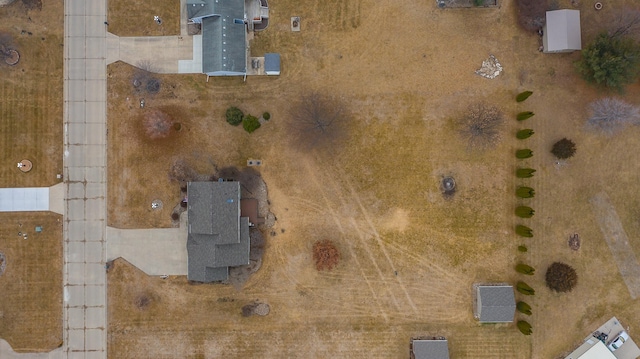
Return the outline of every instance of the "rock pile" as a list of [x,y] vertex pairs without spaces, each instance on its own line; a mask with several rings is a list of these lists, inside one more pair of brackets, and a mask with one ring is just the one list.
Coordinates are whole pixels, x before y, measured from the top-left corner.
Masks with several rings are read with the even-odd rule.
[[494,55],[490,55],[488,59],[483,61],[481,68],[475,71],[476,74],[489,79],[493,79],[500,75],[503,70],[502,66]]

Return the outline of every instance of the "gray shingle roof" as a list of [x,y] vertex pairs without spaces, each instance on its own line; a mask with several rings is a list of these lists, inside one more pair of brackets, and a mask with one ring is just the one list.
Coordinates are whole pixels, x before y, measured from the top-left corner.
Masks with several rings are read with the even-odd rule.
[[448,344],[447,340],[413,340],[412,344],[413,352],[415,359],[449,359],[449,355]]
[[514,318],[515,310],[516,309],[514,292],[512,286],[478,286],[477,293],[477,310],[480,322],[492,323],[501,322],[512,322]]
[[237,75],[246,73],[247,54],[246,45],[245,4],[244,0],[190,0],[187,6],[189,18],[202,23],[203,72],[210,75]]
[[265,53],[264,57],[265,61],[264,59],[265,72],[270,73],[280,73],[280,54],[276,53]]
[[226,280],[228,276],[228,266],[249,265],[249,254],[250,246],[248,217],[240,217],[240,182],[189,182],[187,187],[188,195],[188,220],[189,226],[187,243],[188,261],[188,278],[195,281],[206,282]]
[[207,16],[212,16],[214,13],[214,2],[207,0],[187,0],[187,14],[189,19],[199,18]]
[[240,186],[239,182],[190,182],[188,185],[188,203],[189,233],[194,234],[213,235],[215,244],[228,244],[240,242],[239,232],[240,194]]

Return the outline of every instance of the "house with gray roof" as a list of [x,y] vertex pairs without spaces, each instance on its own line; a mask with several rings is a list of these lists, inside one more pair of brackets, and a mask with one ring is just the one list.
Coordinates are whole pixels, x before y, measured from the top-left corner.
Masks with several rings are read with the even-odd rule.
[[188,267],[188,280],[203,282],[223,281],[228,279],[229,267],[245,265],[249,265],[249,252],[250,248],[249,231],[249,218],[240,216],[240,182],[189,182],[187,186],[188,212],[188,230],[187,245]]
[[418,338],[416,339],[412,339],[411,348],[410,359],[449,359],[448,341],[444,338],[422,339]]
[[245,13],[245,0],[187,0],[187,14],[190,21],[201,24],[202,36],[202,71],[209,76],[224,76],[245,75],[247,71],[247,55],[248,51],[247,32]]
[[513,287],[509,285],[478,285],[476,293],[476,316],[481,323],[490,323],[513,322],[516,308],[515,297]]

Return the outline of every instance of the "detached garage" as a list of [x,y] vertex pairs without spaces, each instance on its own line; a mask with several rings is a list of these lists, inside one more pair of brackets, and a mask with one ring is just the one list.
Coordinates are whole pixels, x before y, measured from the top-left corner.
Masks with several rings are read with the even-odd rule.
[[577,50],[581,50],[581,38],[580,15],[579,10],[562,9],[562,10],[546,11],[546,23],[543,30],[543,53],[563,53],[572,52]]

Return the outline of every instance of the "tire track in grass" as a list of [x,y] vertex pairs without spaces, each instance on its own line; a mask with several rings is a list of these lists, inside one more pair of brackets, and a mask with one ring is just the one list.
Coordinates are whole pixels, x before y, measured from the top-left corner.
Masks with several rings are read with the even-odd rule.
[[[364,269],[349,240],[343,241],[346,245],[360,272],[360,273],[368,287],[381,315],[388,324],[389,321],[389,316],[382,306],[379,298],[364,270]],[[331,206],[331,202],[330,201],[318,180],[316,174],[312,169],[308,161],[305,161],[307,171],[311,173],[310,179],[311,177],[314,184],[318,189],[326,205],[326,210],[330,215],[344,239],[346,236],[346,232],[340,221],[340,218],[336,212]]]
[[[386,249],[384,243],[372,222],[369,214],[361,202],[360,197],[356,193],[351,183],[347,178],[347,184],[351,193],[353,197],[357,203],[368,225],[371,229],[373,233],[377,243],[385,257],[388,263],[391,267],[395,274],[397,270]],[[418,310],[413,300],[409,294],[403,281],[400,276],[395,276],[397,282],[398,282],[415,314],[418,314]]]

